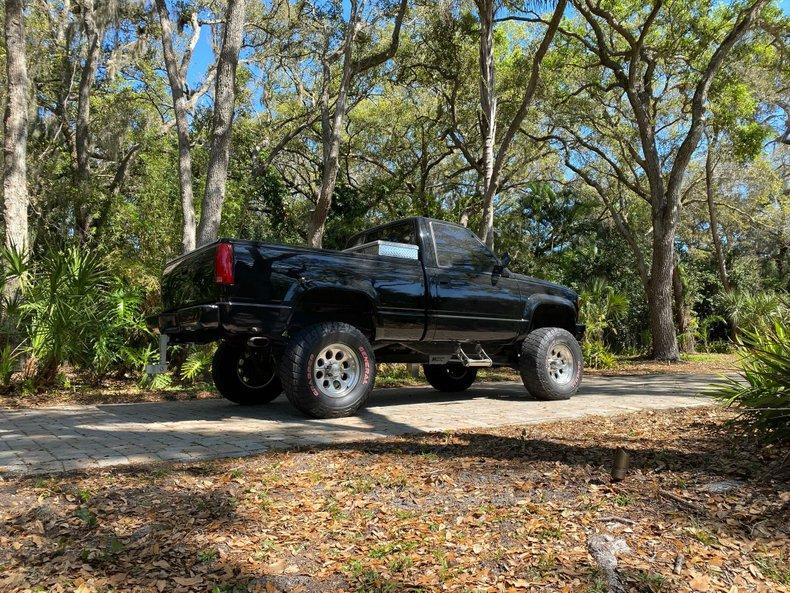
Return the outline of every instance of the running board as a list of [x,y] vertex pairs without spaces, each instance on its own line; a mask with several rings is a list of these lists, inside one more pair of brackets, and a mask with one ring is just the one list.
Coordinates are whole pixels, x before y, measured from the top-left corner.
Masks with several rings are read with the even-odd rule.
[[467,354],[459,344],[456,355],[464,367],[491,367],[493,363],[489,356],[485,352],[480,344],[475,344],[475,352],[471,355]]

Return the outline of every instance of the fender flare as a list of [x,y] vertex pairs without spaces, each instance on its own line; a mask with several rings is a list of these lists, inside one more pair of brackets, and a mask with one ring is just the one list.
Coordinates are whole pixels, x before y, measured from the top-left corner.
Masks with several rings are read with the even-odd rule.
[[315,295],[319,295],[323,293],[338,295],[333,301],[340,305],[348,304],[350,309],[357,309],[350,304],[356,299],[360,299],[368,304],[373,326],[373,330],[381,324],[378,315],[378,299],[371,285],[366,291],[363,287],[340,286],[312,281],[308,281],[297,288],[290,297],[291,314],[288,321],[289,326],[295,312],[303,308],[303,303]]
[[523,317],[525,321],[525,334],[531,330],[535,311],[542,305],[552,305],[566,310],[573,324],[576,324],[577,312],[573,302],[566,298],[556,295],[542,294],[534,294],[529,296],[526,302]]

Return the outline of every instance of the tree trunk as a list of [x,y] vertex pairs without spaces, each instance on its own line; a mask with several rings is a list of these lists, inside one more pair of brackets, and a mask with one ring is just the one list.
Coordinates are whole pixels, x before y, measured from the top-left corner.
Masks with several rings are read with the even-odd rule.
[[[316,197],[316,205],[309,221],[307,235],[307,243],[309,247],[321,248],[325,225],[329,212],[339,169],[340,132],[345,118],[347,91],[351,81],[350,74],[350,60],[346,60],[344,64],[344,72],[334,110],[330,117],[329,106],[329,79],[325,79],[322,101],[322,171],[321,184]],[[325,76],[328,76],[329,65],[325,65]],[[349,49],[352,43],[348,41]]]
[[713,185],[714,164],[713,163],[711,146],[709,146],[707,151],[705,164],[706,182],[706,193],[709,217],[711,237],[714,249],[719,277],[725,292],[730,292],[732,287],[729,280],[724,253],[719,231],[718,217],[714,200],[715,191]]
[[325,225],[330,209],[339,169],[340,133],[345,121],[348,92],[353,78],[353,44],[357,29],[356,3],[352,8],[352,12],[347,27],[344,40],[343,51],[342,74],[333,112],[330,107],[331,68],[326,59],[323,64],[323,83],[321,100],[322,170],[321,183],[316,198],[316,204],[308,224],[307,243],[309,247],[321,248]]
[[494,247],[493,225],[494,221],[494,206],[493,202],[496,191],[494,176],[494,148],[496,137],[496,122],[497,100],[495,89],[495,74],[493,48],[493,25],[494,13],[493,0],[479,0],[478,5],[480,24],[479,55],[480,82],[481,128],[483,148],[482,161],[483,185],[482,189],[483,209],[480,233],[480,237],[492,251]]
[[339,135],[333,131],[329,134],[331,138],[328,143],[324,143],[323,149],[324,155],[322,167],[322,179],[316,200],[316,206],[309,221],[307,235],[307,243],[309,247],[321,249],[325,226],[331,205],[332,197],[336,184],[337,175],[339,170]]
[[673,285],[674,311],[677,330],[679,350],[685,353],[690,353],[695,351],[695,338],[691,326],[692,316],[692,312],[687,300],[687,286],[680,271],[679,261],[675,261],[672,280]]
[[87,2],[82,7],[83,15],[83,24],[86,36],[87,54],[79,82],[75,143],[77,163],[76,178],[79,196],[75,211],[76,219],[76,229],[79,236],[84,242],[89,236],[93,218],[90,209],[90,189],[87,184],[90,177],[90,151],[91,147],[90,128],[91,118],[90,97],[100,57],[103,32],[96,24],[92,2]]
[[195,249],[196,245],[196,224],[192,180],[192,172],[189,125],[188,116],[188,101],[184,92],[185,74],[179,65],[172,43],[172,26],[165,0],[155,0],[161,25],[164,58],[173,100],[179,151],[179,162],[178,166],[183,218],[182,229],[182,252],[186,253]]
[[[7,85],[7,101],[4,117],[4,203],[5,243],[6,247],[25,253],[28,248],[28,197],[26,157],[28,113],[27,91],[28,83],[22,0],[7,0],[5,4],[5,30]],[[18,289],[18,281],[8,283],[5,287],[6,294],[13,294]]]
[[236,72],[243,35],[245,16],[245,0],[229,0],[222,45],[217,67],[210,158],[207,173],[200,224],[198,230],[198,245],[204,245],[217,239],[226,190],[232,123],[234,112]]
[[659,360],[677,361],[679,357],[679,353],[673,318],[673,299],[672,280],[674,264],[674,241],[676,225],[663,222],[660,217],[654,216],[654,224],[652,245],[653,251],[649,287],[647,295],[653,348],[652,357]]
[[310,247],[321,248],[325,225],[330,209],[339,167],[340,134],[347,114],[347,99],[351,84],[355,76],[382,64],[394,56],[398,48],[402,23],[408,6],[408,0],[401,0],[394,23],[391,39],[387,48],[357,60],[353,59],[353,43],[359,28],[362,8],[362,3],[350,0],[350,14],[343,42],[343,57],[342,74],[338,89],[338,95],[330,116],[330,101],[331,71],[326,54],[323,58],[323,85],[321,101],[322,139],[322,176],[321,185],[316,196],[316,206],[308,222],[307,242]]

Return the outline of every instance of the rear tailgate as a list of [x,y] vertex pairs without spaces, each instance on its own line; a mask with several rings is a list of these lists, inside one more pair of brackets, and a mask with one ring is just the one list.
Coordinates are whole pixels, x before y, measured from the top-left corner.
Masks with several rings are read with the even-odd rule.
[[164,271],[161,285],[162,295],[163,311],[166,312],[202,304],[216,303],[220,296],[220,288],[215,281],[215,275],[214,261],[217,243],[212,243],[168,263]]
[[172,342],[208,342],[217,338],[220,330],[219,303],[226,299],[224,293],[226,288],[216,282],[215,256],[221,243],[212,243],[168,263],[164,270],[161,284],[163,311],[158,317],[158,328],[164,334],[168,334]]

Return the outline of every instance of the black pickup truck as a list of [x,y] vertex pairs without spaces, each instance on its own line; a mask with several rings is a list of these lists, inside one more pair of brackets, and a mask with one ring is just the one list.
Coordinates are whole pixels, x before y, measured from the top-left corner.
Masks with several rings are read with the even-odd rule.
[[[220,341],[211,367],[215,384],[221,395],[238,404],[267,404],[284,391],[291,403],[306,415],[323,418],[351,415],[364,405],[374,385],[377,362],[422,363],[427,382],[440,391],[453,392],[469,388],[481,367],[506,366],[518,369],[530,394],[544,400],[566,399],[576,392],[581,379],[583,362],[578,342],[585,328],[578,324],[578,295],[569,288],[509,271],[507,254],[498,259],[468,228],[440,220],[413,217],[370,229],[351,238],[344,252],[222,239],[167,263],[162,281],[163,312],[157,317],[163,355],[169,343],[201,343]],[[157,369],[167,368],[165,357]]]

